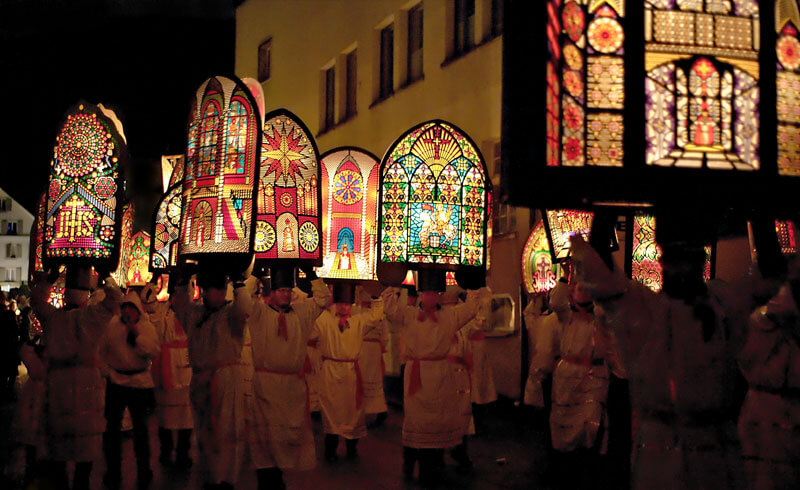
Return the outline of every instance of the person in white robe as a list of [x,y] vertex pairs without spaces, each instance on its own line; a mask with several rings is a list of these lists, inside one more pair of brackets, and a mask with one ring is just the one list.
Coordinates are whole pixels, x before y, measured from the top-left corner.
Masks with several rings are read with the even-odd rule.
[[[364,396],[364,411],[367,417],[375,415],[374,423],[367,422],[367,428],[375,428],[381,426],[389,414],[384,389],[384,378],[386,374],[386,365],[384,359],[384,355],[387,351],[386,347],[388,342],[388,329],[382,319],[376,325],[365,331],[359,357],[359,362],[362,373]],[[364,288],[357,286],[356,291],[356,301],[351,310],[351,315],[357,315],[371,310],[373,306],[373,299]]]

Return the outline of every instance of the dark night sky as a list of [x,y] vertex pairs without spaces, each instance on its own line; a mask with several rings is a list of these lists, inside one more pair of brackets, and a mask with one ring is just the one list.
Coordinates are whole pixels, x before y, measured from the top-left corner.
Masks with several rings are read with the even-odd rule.
[[[0,85],[5,115],[0,131],[0,186],[32,212],[38,195],[44,190],[55,137],[64,112],[80,99],[113,107],[123,123],[132,159],[129,188],[133,193],[152,192],[153,186],[147,183],[161,154],[184,152],[185,128],[190,100],[197,87],[210,75],[233,73],[235,36],[234,1],[229,0],[0,0]],[[150,219],[137,215],[137,225],[143,226]]]

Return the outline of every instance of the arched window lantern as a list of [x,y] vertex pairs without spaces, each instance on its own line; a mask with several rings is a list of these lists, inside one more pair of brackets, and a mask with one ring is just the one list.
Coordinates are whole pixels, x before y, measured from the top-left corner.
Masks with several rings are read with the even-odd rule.
[[378,233],[378,207],[379,159],[367,151],[352,147],[344,147],[331,150],[321,156],[321,180],[323,236],[323,265],[318,272],[321,277],[336,279],[350,279],[371,280],[375,279],[375,263]]
[[217,254],[233,254],[245,257],[252,253],[255,222],[254,217],[261,136],[261,117],[258,105],[250,89],[242,80],[217,76],[205,81],[195,93],[189,118],[186,166],[183,180],[181,236],[179,250],[181,257],[196,259]]
[[434,120],[417,125],[406,132],[390,146],[381,163],[380,187],[379,268],[392,263],[394,268],[417,269],[431,267],[449,270],[470,269],[485,269],[487,258],[487,200],[491,187],[483,158],[473,141],[461,130],[452,124],[441,120]]
[[94,266],[109,269],[116,268],[120,255],[120,232],[122,203],[124,199],[124,168],[128,157],[127,146],[122,126],[113,111],[102,106],[81,102],[68,111],[56,138],[47,191],[42,260],[44,268],[54,268],[60,265]]
[[557,285],[557,266],[552,257],[543,221],[539,222],[532,230],[523,249],[521,265],[523,282],[527,294],[540,294],[551,290]]

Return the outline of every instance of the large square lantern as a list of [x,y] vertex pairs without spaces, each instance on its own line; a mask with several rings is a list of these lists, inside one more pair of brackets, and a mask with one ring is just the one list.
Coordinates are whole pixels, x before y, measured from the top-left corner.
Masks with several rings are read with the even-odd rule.
[[[621,204],[649,204],[690,207],[702,204],[739,208],[791,205],[800,174],[800,45],[798,38],[800,16],[796,0],[759,1],[755,0],[539,0],[507,0],[503,36],[505,60],[526,59],[525,63],[504,63],[503,90],[503,147],[504,183],[514,204],[558,207]],[[568,182],[568,189],[552,185],[530,193],[530,182]]]
[[193,100],[189,120],[186,166],[183,182],[183,211],[179,254],[187,259],[199,259],[221,254],[246,256],[252,253],[253,242],[255,199],[258,172],[261,130],[259,108],[251,92],[241,80],[218,76],[206,80],[197,91]]
[[554,288],[557,284],[556,265],[552,258],[544,224],[540,221],[532,230],[523,249],[522,258],[522,274],[524,286],[527,293],[532,294],[544,293]]
[[178,264],[178,242],[180,235],[182,204],[182,184],[179,182],[168,190],[162,197],[157,206],[153,217],[150,259],[150,270],[154,273],[159,274],[167,272]]
[[122,204],[124,196],[123,170],[128,157],[126,141],[121,124],[114,112],[102,106],[81,102],[68,111],[57,136],[51,163],[44,224],[44,238],[42,258],[44,267],[50,268],[60,264],[98,267],[108,270],[116,268],[120,255],[120,231]]
[[487,258],[487,196],[491,189],[483,158],[473,141],[462,131],[452,124],[441,120],[433,120],[418,125],[410,129],[390,146],[381,163],[380,192],[379,264],[400,264],[411,269],[433,267],[454,270],[465,268],[485,269]]
[[319,188],[320,174],[319,155],[316,144],[308,129],[299,118],[287,110],[279,109],[266,115],[263,127],[263,141],[261,149],[261,163],[258,190],[254,248],[257,262],[263,263],[280,259],[287,259],[311,262],[315,265],[321,265],[322,253],[320,234],[321,193]]
[[371,280],[375,278],[375,267],[377,240],[378,191],[379,177],[379,160],[369,152],[356,148],[336,148],[321,156],[321,180],[323,235],[323,265],[319,271],[321,277],[336,279],[352,279]]

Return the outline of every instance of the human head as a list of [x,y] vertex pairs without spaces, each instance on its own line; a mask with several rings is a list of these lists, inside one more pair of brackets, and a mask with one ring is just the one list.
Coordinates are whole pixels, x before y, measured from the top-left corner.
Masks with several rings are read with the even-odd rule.
[[198,275],[198,284],[203,290],[203,301],[206,307],[213,309],[217,309],[225,305],[227,292],[227,278],[225,274],[219,271],[211,270],[202,270]]
[[140,320],[141,314],[138,308],[134,303],[130,302],[124,302],[120,307],[120,318],[123,324],[127,326],[132,326],[137,324]]
[[355,283],[338,281],[333,284],[333,302],[341,304],[352,304],[355,299]]
[[291,264],[277,264],[270,267],[270,278],[271,302],[278,306],[285,307],[291,305],[292,291],[295,285],[295,267]]

